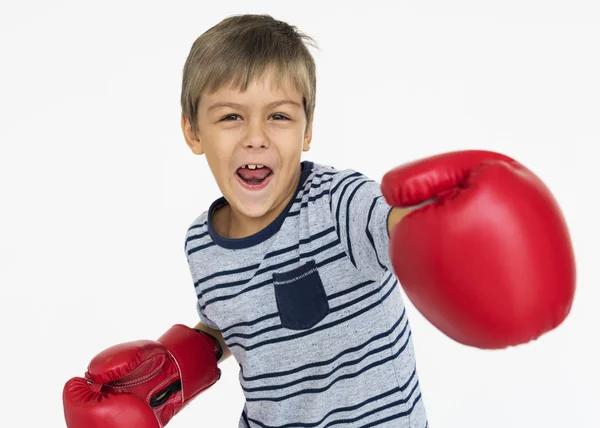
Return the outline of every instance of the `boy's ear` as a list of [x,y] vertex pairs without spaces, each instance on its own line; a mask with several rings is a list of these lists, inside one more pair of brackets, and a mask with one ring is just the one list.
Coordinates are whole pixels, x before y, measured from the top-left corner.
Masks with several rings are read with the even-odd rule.
[[310,146],[312,139],[312,134],[313,122],[312,117],[306,129],[304,137],[303,146],[303,151],[306,152],[310,150]]
[[184,137],[186,143],[190,148],[194,154],[200,155],[204,154],[203,146],[200,137],[192,131],[192,127],[190,122],[182,111],[181,118],[181,126]]

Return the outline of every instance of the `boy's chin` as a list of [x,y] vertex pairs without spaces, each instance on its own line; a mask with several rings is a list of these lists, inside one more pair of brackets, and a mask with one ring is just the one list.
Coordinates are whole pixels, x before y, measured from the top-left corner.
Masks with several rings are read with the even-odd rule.
[[239,212],[245,217],[252,219],[260,219],[266,216],[272,209],[272,204],[267,201],[262,202],[254,201],[253,202],[243,203],[239,203],[237,207]]

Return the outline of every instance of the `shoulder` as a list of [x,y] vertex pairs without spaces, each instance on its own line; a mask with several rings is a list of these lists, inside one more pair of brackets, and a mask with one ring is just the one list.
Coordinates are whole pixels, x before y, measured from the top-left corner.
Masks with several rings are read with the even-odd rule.
[[197,216],[187,228],[185,236],[184,250],[188,258],[192,251],[195,252],[198,247],[202,242],[210,240],[208,229],[208,210]]
[[188,226],[186,236],[190,236],[191,235],[196,234],[201,231],[207,231],[208,227],[208,210],[202,213],[194,219],[190,225]]
[[[315,163],[311,163],[311,169],[303,184],[301,192],[295,200],[295,204],[299,204],[300,211],[305,210],[313,213],[335,213],[339,205],[356,199],[354,189],[360,187],[365,188],[359,183],[372,181],[361,173],[351,168],[341,169],[327,165]],[[292,212],[297,214],[297,209]]]
[[320,193],[325,190],[330,192],[337,188],[342,183],[348,180],[354,180],[358,179],[363,180],[369,180],[363,174],[351,168],[341,169],[328,165],[310,162],[310,166],[311,170],[304,184],[304,194],[311,193],[311,194]]
[[310,188],[313,194],[326,191],[332,196],[351,184],[368,183],[372,183],[378,186],[376,182],[357,170],[352,168],[339,169],[332,166],[314,163],[312,172],[306,181],[305,188]]
[[226,204],[225,197],[219,197],[211,203],[210,207],[195,218],[192,222],[188,227],[186,233],[186,243],[190,237],[198,238],[198,235],[206,236],[209,235],[209,217],[212,213],[214,218],[214,213],[220,211],[219,208]]

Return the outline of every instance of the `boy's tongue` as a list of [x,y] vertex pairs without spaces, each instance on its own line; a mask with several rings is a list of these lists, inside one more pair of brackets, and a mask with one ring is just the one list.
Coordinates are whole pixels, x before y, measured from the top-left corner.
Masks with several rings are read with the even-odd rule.
[[264,167],[262,168],[251,169],[245,168],[239,168],[237,172],[244,180],[252,183],[261,181],[268,176],[271,172],[270,168]]

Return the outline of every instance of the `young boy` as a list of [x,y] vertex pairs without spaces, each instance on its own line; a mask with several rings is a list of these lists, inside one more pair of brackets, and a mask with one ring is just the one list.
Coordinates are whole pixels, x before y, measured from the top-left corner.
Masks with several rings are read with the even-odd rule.
[[187,144],[196,155],[204,154],[223,196],[193,222],[186,237],[186,252],[198,299],[198,310],[202,323],[195,327],[218,338],[226,356],[232,352],[240,366],[240,382],[247,399],[239,427],[270,426],[366,426],[425,427],[427,422],[417,375],[410,329],[396,277],[392,273],[388,247],[388,227],[401,216],[402,210],[389,217],[391,208],[383,198],[379,184],[354,171],[342,171],[307,161],[301,163],[301,154],[310,148],[315,101],[315,64],[301,37],[292,27],[264,15],[229,18],[196,40],[184,69],[182,99],[182,127]]
[[[223,195],[193,221],[186,234],[185,249],[196,292],[200,323],[193,329],[176,324],[157,341],[139,341],[117,345],[100,353],[90,363],[85,378],[72,378],[64,388],[65,417],[69,427],[162,427],[196,396],[220,379],[218,364],[233,354],[240,367],[240,383],[246,399],[238,427],[391,427],[422,428],[428,425],[417,373],[410,327],[402,300],[398,278],[417,307],[438,328],[461,343],[484,348],[498,348],[525,342],[560,324],[571,306],[574,275],[572,251],[562,219],[543,184],[510,158],[485,151],[446,154],[410,164],[387,174],[381,186],[359,173],[301,160],[301,154],[310,149],[315,102],[316,78],[314,61],[303,42],[312,40],[289,25],[265,15],[246,15],[227,18],[197,39],[185,64],[181,98],[183,135],[192,152],[205,157]],[[471,189],[462,191],[465,174],[483,164]],[[406,207],[437,197],[441,203],[410,213]],[[521,233],[507,235],[496,231],[499,224]],[[542,246],[535,243],[540,235],[546,236]],[[556,263],[543,269],[548,259]]]

